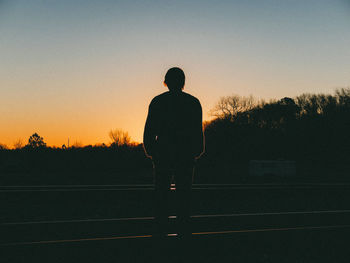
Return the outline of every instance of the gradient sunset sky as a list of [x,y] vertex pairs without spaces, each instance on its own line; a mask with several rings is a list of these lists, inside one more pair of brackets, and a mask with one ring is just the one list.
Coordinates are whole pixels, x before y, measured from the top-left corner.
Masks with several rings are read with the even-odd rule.
[[350,0],[237,0],[223,1],[160,0],[156,1],[68,0],[0,0],[0,142],[12,147],[14,141],[21,139],[26,143],[29,136],[35,132],[39,133],[50,146],[61,146],[70,138],[71,143],[77,141],[83,144],[109,143],[108,132],[112,129],[120,128],[128,131],[134,141],[141,142],[144,124],[150,100],[156,95],[165,91],[162,81],[168,68],[175,66],[183,68],[187,77],[185,91],[199,98],[202,104],[205,119],[209,119],[209,111],[221,96],[236,94],[268,99],[273,98],[292,97],[305,93],[332,93],[335,88],[350,87]]

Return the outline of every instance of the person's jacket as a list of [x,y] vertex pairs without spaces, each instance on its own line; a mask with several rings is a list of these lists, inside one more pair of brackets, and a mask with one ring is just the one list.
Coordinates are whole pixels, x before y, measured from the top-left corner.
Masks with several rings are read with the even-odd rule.
[[201,105],[198,99],[182,91],[169,91],[155,97],[150,104],[144,131],[143,143],[146,154],[156,160],[158,159],[179,160],[198,158],[204,151],[204,141],[202,125],[202,110]]

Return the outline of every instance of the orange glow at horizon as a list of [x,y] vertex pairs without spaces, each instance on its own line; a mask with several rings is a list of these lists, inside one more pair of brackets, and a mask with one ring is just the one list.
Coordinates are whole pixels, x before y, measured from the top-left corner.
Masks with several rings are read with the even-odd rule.
[[[70,146],[75,144],[82,145],[110,144],[109,131],[115,129],[121,129],[128,132],[133,142],[142,143],[143,130],[148,110],[148,106],[153,97],[168,90],[163,85],[162,72],[160,72],[153,81],[154,85],[150,84],[145,85],[140,81],[119,81],[101,84],[98,78],[90,79],[89,83],[73,81],[69,84],[72,94],[83,87],[86,93],[78,96],[69,96],[67,91],[62,91],[61,85],[67,84],[67,80],[62,83],[57,81],[54,94],[49,94],[42,88],[43,84],[39,83],[37,94],[28,94],[25,90],[21,90],[22,95],[17,98],[18,103],[14,104],[9,102],[11,98],[2,106],[6,113],[0,116],[0,123],[4,124],[0,130],[0,143],[5,145],[9,148],[13,148],[15,142],[19,140],[25,145],[32,134],[37,133],[42,137],[48,146],[55,147],[61,147],[68,144],[68,138]],[[192,94],[198,97],[202,102],[204,120],[208,118],[208,108],[205,104],[205,100],[196,94],[196,89],[185,86],[184,91]],[[138,96],[134,94],[139,90],[143,90]],[[125,91],[121,91],[120,86],[125,87]],[[99,90],[93,87],[100,85]]]
[[27,144],[30,136],[34,133],[38,133],[44,140],[48,146],[55,147],[62,147],[63,144],[67,146],[69,141],[69,145],[71,146],[75,144],[84,146],[89,145],[104,144],[109,145],[111,141],[108,134],[110,130],[121,129],[129,133],[133,142],[138,143],[142,143],[143,129],[148,107],[145,107],[145,112],[142,112],[138,118],[134,117],[128,120],[126,117],[122,118],[116,118],[113,120],[106,117],[86,119],[86,123],[61,119],[60,121],[45,120],[41,121],[36,125],[24,122],[20,124],[18,123],[13,123],[13,125],[8,125],[7,129],[1,129],[0,134],[0,143],[5,145],[9,148],[13,148],[14,144],[19,140],[23,143],[23,145]]
[[[25,90],[21,90],[15,106],[11,101],[11,97],[0,106],[5,114],[0,114],[0,122],[2,126],[0,130],[0,143],[5,145],[9,148],[13,148],[14,143],[20,139],[24,145],[28,142],[29,137],[36,132],[42,137],[48,146],[60,147],[64,144],[70,144],[89,145],[104,144],[109,145],[111,141],[108,134],[110,130],[121,129],[129,133],[133,142],[142,143],[143,130],[149,104],[154,96],[155,96],[168,90],[163,85],[163,73],[160,69],[157,74],[153,74],[153,79],[147,79],[141,78],[137,80],[119,77],[117,81],[100,76],[88,77],[86,81],[72,79],[69,85],[67,80],[57,81],[50,91],[44,90],[44,82],[39,81],[31,85],[37,84],[38,89],[37,94],[29,94]],[[232,88],[225,92],[219,93],[214,87],[224,86],[225,82],[220,78],[212,78],[201,77],[195,70],[185,70],[187,76],[184,91],[195,96],[200,100],[203,110],[203,122],[212,119],[209,112],[221,96],[236,94],[247,96],[252,93],[252,88],[243,90]],[[254,82],[241,82],[237,80],[233,87],[255,86]],[[269,90],[266,94],[265,98],[271,97],[273,91]],[[68,86],[68,90],[62,90],[62,86]],[[169,67],[162,67],[164,72]],[[14,95],[12,101],[16,100]]]
[[134,142],[141,142],[149,104],[152,98],[168,90],[163,85],[164,75],[169,68],[176,66],[184,69],[186,80],[184,91],[197,97],[202,105],[204,121],[212,119],[209,113],[221,96],[236,94],[266,100],[297,96],[303,93],[333,93],[334,89],[349,86],[350,55],[349,50],[350,36],[349,32],[350,24],[348,5],[344,5],[343,1],[301,1],[297,4],[292,1],[232,1],[223,1],[218,4],[214,1],[171,1],[151,1],[135,3],[131,1],[89,1],[85,4],[77,1],[29,1],[0,1],[0,27],[1,33],[0,56],[0,143],[12,148],[14,143],[20,138],[25,145],[33,133],[38,133],[48,145],[60,147],[70,141],[70,146],[76,142],[83,145],[109,144],[109,130],[120,129],[128,132]]

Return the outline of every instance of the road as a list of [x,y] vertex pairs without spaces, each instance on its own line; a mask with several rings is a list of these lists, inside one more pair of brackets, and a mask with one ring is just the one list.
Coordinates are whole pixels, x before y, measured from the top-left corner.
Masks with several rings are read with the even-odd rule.
[[[193,198],[193,225],[192,256],[214,253],[203,257],[201,262],[207,262],[216,255],[223,260],[250,258],[254,262],[284,262],[315,262],[340,256],[337,260],[349,259],[344,245],[350,241],[350,186],[342,184],[302,184],[288,185],[267,184],[263,185],[194,185]],[[77,253],[87,260],[100,257],[105,261],[121,258],[137,262],[152,257],[152,213],[152,185],[51,185],[47,186],[12,186],[0,187],[0,193],[2,210],[0,225],[1,236],[0,249],[6,251],[7,260],[20,260],[23,254],[32,259],[43,257],[48,261],[66,262],[72,260]],[[170,216],[169,236],[167,242],[169,249],[179,243],[174,226],[175,216]],[[146,254],[129,258],[132,253],[149,246]],[[301,249],[303,253],[291,254],[286,258],[283,257],[287,251],[296,251]],[[176,192],[172,190],[170,203],[172,207]],[[118,255],[113,254],[113,247],[121,250]],[[62,255],[62,261],[51,255]],[[304,250],[307,246],[310,252]],[[203,246],[208,248],[202,251]]]

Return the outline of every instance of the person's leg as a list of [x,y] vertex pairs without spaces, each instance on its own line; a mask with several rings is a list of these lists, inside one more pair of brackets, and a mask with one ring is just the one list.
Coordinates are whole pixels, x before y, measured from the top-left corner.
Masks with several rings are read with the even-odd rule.
[[154,228],[154,237],[158,238],[162,238],[166,237],[167,233],[168,221],[168,208],[169,204],[168,203],[170,187],[170,170],[163,166],[158,164],[154,166],[155,194],[155,201],[154,199],[155,208],[154,215],[155,213]]
[[192,184],[194,168],[193,164],[182,164],[177,167],[175,171],[176,190],[176,194],[177,222],[178,234],[179,238],[185,238],[187,239],[191,237],[191,200]]

